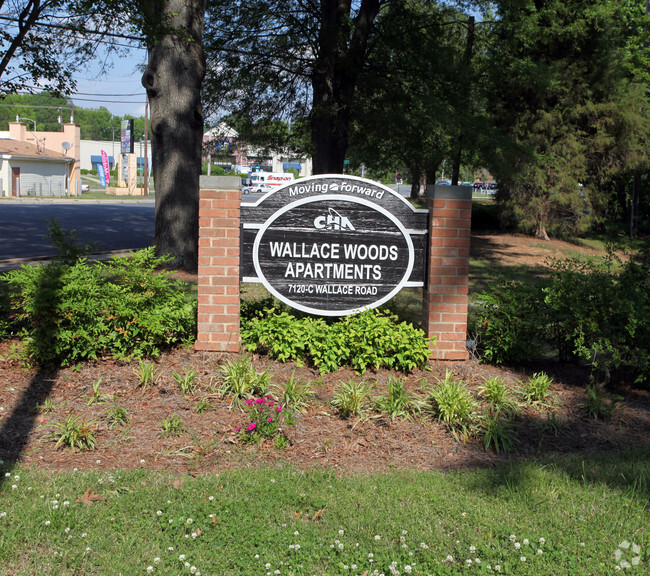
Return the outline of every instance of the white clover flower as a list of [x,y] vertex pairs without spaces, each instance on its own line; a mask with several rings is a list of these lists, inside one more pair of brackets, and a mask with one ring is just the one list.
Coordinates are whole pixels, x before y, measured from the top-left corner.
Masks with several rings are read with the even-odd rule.
[[447,562],[453,562],[454,560],[453,556],[452,555],[448,555],[445,559],[444,561]]
[[190,564],[187,560],[184,564],[184,565],[186,568],[190,568],[191,565]]
[[630,547],[630,543],[626,540],[625,540],[619,544],[619,548],[626,549],[627,549]]
[[338,549],[341,550],[345,549],[344,548],[344,544],[343,543],[339,543],[338,545]]
[[147,567],[146,571],[149,573],[153,573],[154,569],[154,567],[150,565],[150,566]]
[[351,567],[352,570],[356,570],[357,569],[357,565],[356,564],[352,564]]
[[409,565],[405,565],[404,568],[404,572],[408,574],[410,574],[412,571],[412,567]]
[[546,541],[545,540],[542,536],[539,540],[539,544],[542,546],[544,545]]
[[640,556],[636,556],[631,560],[631,564],[636,566],[637,565],[640,563],[641,558]]
[[90,547],[86,547],[85,551],[88,552],[92,551],[91,550],[91,549]]
[[10,487],[13,489],[17,489],[19,487],[15,484],[14,484]]
[[295,548],[296,550],[300,550],[301,547],[300,544],[295,544]]
[[299,535],[299,531],[297,530],[295,531],[294,532],[294,536],[298,536]]
[[82,539],[83,538],[87,537],[87,533],[85,532],[84,531],[81,535]]
[[481,560],[479,558],[475,558],[474,561],[477,564],[481,564]]
[[523,556],[521,558],[520,556],[520,561],[522,562],[526,562],[526,558],[527,557]]
[[266,563],[265,566],[265,567],[268,571],[269,569],[270,571],[271,565],[270,563]]
[[348,565],[344,565],[343,568],[344,570],[348,570],[349,568],[349,566]]
[[6,517],[7,513],[3,511],[4,512],[0,512],[0,518]]
[[473,553],[476,551],[476,547],[472,545],[473,546],[470,546],[469,550],[472,554]]
[[170,546],[167,550],[170,552],[174,551],[174,547]]
[[168,521],[169,524],[172,524],[173,522],[174,521],[170,518]]
[[626,569],[631,567],[630,563],[625,560],[622,560],[620,564],[621,568],[622,568]]
[[379,535],[375,535],[374,538],[375,541],[379,541],[381,538],[381,536]]
[[641,549],[640,550],[640,546],[638,544],[632,543],[631,549],[633,554],[639,554]]
[[371,551],[368,555],[368,558],[374,558],[374,555]]
[[208,497],[209,502],[210,501],[214,501],[214,495],[213,497],[212,495]]
[[340,536],[344,536],[344,531],[345,530],[341,529],[338,531],[339,535]]
[[519,542],[515,542],[514,545],[515,549],[517,549],[517,550],[521,548],[521,544]]
[[620,549],[617,549],[614,553],[614,558],[617,560],[619,560],[622,556],[623,553],[622,552]]
[[163,512],[160,510],[159,509],[156,513],[156,514],[158,517],[162,516]]
[[471,559],[467,559],[465,562],[467,566],[471,566],[472,565],[472,561]]
[[278,569],[277,568],[274,572],[274,573],[276,576],[280,574],[280,570]]
[[69,501],[65,501],[61,504],[65,507],[69,506],[70,504],[70,502]]
[[179,561],[185,561],[186,557],[184,554],[180,554],[182,555],[179,555]]
[[404,536],[400,536],[400,542],[404,543],[406,539]]
[[427,544],[423,542],[420,543],[420,548],[424,550],[428,549],[429,548]]
[[513,534],[512,534],[509,536],[509,540],[513,542],[517,541],[516,540],[516,536]]
[[191,574],[195,574],[197,572],[197,568],[195,566],[191,566],[190,568],[190,572]]
[[19,475],[15,475],[14,478],[15,481],[19,481],[20,480],[20,476]]
[[501,566],[499,565],[495,565],[494,568],[495,571],[500,572],[501,570]]
[[10,477],[11,475],[11,473],[7,472],[6,474],[5,472],[5,477]]
[[71,530],[70,527],[66,527],[64,530],[64,531],[67,535],[70,531]]
[[144,465],[145,464],[145,460],[143,459],[141,459],[140,462],[141,465]]
[[191,518],[187,518],[186,522],[188,525],[193,523],[193,519]]
[[161,559],[158,557],[155,557],[153,561],[156,565],[157,564],[161,562]]
[[529,541],[527,538],[523,540],[523,545],[527,546],[529,545]]
[[48,520],[46,521],[45,522],[45,526],[50,526],[51,522]]

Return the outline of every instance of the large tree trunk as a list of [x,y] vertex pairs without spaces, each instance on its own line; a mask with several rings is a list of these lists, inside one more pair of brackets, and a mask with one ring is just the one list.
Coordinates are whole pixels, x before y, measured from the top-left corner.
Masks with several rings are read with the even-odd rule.
[[204,0],[159,0],[142,2],[151,10],[151,22],[162,22],[162,27],[152,32],[153,40],[149,44],[148,65],[143,75],[142,84],[146,88],[151,110],[152,160],[155,188],[155,242],[157,255],[171,255],[172,265],[192,271],[196,270],[198,262],[198,226],[199,178],[201,171],[201,151],[203,131],[203,116],[200,93],[205,70],[205,60],[202,45],[205,5]]
[[313,170],[315,174],[342,173],[349,140],[350,109],[359,74],[365,63],[367,55],[367,44],[373,23],[380,6],[380,0],[363,0],[355,20],[350,23],[351,2],[338,0],[320,0],[320,13],[321,23],[319,35],[319,53],[315,61],[312,76],[313,100],[310,120],[312,149]]

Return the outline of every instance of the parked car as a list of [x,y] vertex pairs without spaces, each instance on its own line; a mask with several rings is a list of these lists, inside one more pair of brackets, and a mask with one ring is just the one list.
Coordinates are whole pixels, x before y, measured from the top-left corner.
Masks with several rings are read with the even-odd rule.
[[451,186],[451,180],[447,179],[443,179],[436,181],[435,185]]
[[265,194],[272,190],[277,188],[277,187],[262,183],[256,183],[256,184],[242,188],[242,194]]
[[89,185],[87,184],[83,184],[82,183],[81,188],[82,193],[85,192],[89,192]]

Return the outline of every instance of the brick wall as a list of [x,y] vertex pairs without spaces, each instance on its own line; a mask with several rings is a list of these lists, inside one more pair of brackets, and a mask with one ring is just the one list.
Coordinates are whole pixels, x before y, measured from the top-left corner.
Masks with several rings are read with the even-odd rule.
[[437,344],[431,347],[433,357],[439,360],[466,360],[468,356],[466,345],[467,332],[469,256],[471,228],[471,188],[456,186],[436,186],[427,188],[427,206],[430,212],[429,233],[429,261],[427,267],[427,286],[424,291],[423,306],[423,324],[428,336],[436,336]]
[[240,350],[240,299],[239,276],[240,226],[240,210],[241,192],[237,190],[200,190],[199,217],[198,305],[198,336],[194,349],[227,352],[236,352]]

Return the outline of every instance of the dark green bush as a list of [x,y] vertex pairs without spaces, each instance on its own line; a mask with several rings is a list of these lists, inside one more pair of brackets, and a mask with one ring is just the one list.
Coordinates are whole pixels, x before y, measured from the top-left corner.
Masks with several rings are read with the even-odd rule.
[[274,309],[268,310],[248,320],[242,320],[242,340],[249,350],[268,354],[272,357],[282,361],[307,361],[324,373],[349,365],[358,373],[363,373],[369,368],[387,367],[403,371],[409,371],[426,365],[429,357],[428,342],[423,331],[405,322],[399,322],[397,316],[381,311],[371,310],[328,323],[323,318],[307,317],[298,318],[284,311],[279,312]]
[[486,361],[497,364],[519,362],[531,359],[539,350],[539,343],[544,339],[543,302],[543,294],[517,280],[501,284],[492,292],[485,292],[479,295],[475,321],[478,350]]
[[172,278],[168,272],[156,270],[165,263],[165,258],[155,258],[152,247],[134,253],[127,257],[119,257],[106,262],[89,262],[82,257],[73,264],[56,261],[51,264],[35,266],[24,266],[1,277],[1,281],[8,289],[11,302],[8,312],[15,317],[12,325],[26,344],[31,360],[42,365],[67,365],[109,354],[119,358],[140,357],[159,354],[161,350],[196,338],[196,304],[188,298],[185,284]]

